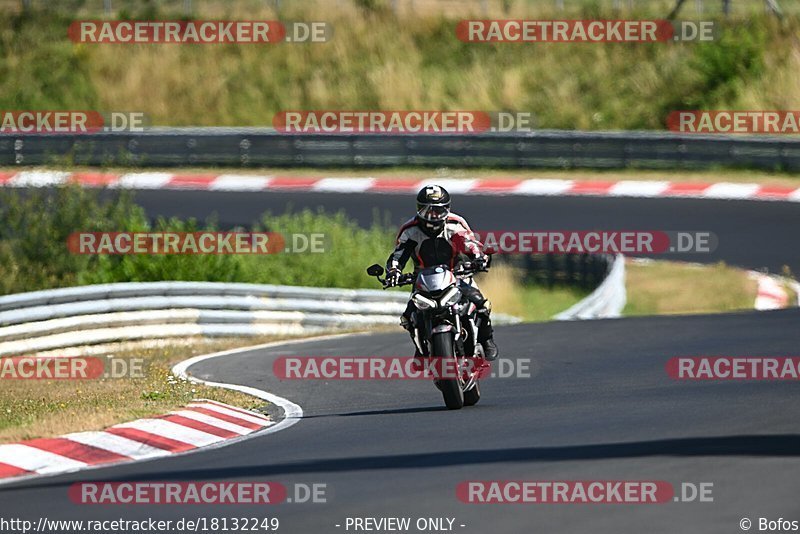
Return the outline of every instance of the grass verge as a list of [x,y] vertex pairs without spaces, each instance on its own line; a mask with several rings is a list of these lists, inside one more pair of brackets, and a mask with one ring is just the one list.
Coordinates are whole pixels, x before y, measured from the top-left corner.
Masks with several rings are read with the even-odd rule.
[[589,294],[589,291],[570,287],[557,287],[550,289],[544,287],[529,285],[522,282],[522,271],[506,265],[496,264],[488,273],[484,273],[475,278],[484,295],[491,299],[493,311],[513,315],[529,322],[540,322],[550,320],[556,314],[565,310]]
[[701,265],[685,263],[660,261],[628,261],[626,268],[626,284],[628,301],[623,314],[629,316],[675,314],[693,314],[723,312],[753,309],[757,288],[755,281],[749,279],[746,271],[727,266],[723,263],[712,265]]
[[194,398],[207,398],[249,409],[259,409],[265,406],[265,401],[237,392],[205,386],[175,379],[170,370],[173,365],[196,355],[287,338],[275,337],[229,339],[182,345],[167,345],[158,348],[130,349],[114,354],[119,358],[143,358],[143,378],[131,378],[84,380],[4,380],[0,392],[0,443],[4,443],[81,431],[100,430],[115,424],[165,413],[185,405]]

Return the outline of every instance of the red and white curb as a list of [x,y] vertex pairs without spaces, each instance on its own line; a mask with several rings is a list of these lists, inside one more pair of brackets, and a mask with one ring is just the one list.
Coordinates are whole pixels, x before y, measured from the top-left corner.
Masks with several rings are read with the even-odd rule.
[[442,185],[452,193],[478,195],[569,196],[596,196],[650,198],[688,198],[742,200],[772,200],[800,202],[800,187],[782,186],[768,186],[756,184],[723,182],[717,183],[704,183],[624,180],[620,181],[586,181],[555,179],[515,179],[499,177],[488,179],[465,179],[447,178],[411,179],[380,177],[310,177],[234,174],[204,174],[149,172],[124,173],[72,172],[33,170],[16,172],[0,172],[0,186],[13,187],[47,187],[70,183],[76,183],[86,187],[110,187],[115,188],[225,191],[293,191],[355,193],[396,193],[415,192],[424,185],[434,183]]
[[[754,305],[755,310],[773,310],[786,308],[795,305],[789,302],[789,294],[785,288],[784,281],[782,278],[770,276],[759,272],[751,272],[749,276],[757,282],[757,294]],[[799,286],[794,280],[788,280],[785,282],[791,284],[796,291]],[[800,300],[796,304],[800,306]],[[800,299],[800,293],[797,297]]]
[[102,431],[77,432],[54,438],[33,439],[16,443],[0,445],[0,479],[4,482],[22,477],[67,473],[88,468],[162,457],[219,444],[258,432],[270,427],[275,423],[266,416],[211,400],[200,399],[192,402],[184,408],[159,417],[142,419],[113,426]]
[[209,400],[196,400],[186,407],[161,417],[140,420],[115,426],[100,432],[81,432],[50,439],[31,440],[19,443],[0,445],[0,485],[29,479],[99,468],[131,462],[140,462],[220,448],[245,440],[263,436],[287,429],[302,420],[303,410],[299,405],[279,396],[250,386],[213,382],[192,376],[189,372],[190,367],[203,361],[258,350],[312,341],[320,341],[364,334],[347,333],[318,336],[271,342],[201,355],[183,361],[171,368],[174,375],[192,382],[241,392],[266,401],[280,408],[284,415],[277,423],[263,415]]

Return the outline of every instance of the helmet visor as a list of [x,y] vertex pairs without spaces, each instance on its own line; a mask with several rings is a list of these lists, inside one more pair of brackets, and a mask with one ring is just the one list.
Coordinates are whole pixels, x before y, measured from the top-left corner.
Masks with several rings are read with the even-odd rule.
[[417,213],[420,218],[427,221],[438,222],[446,220],[450,212],[449,207],[445,206],[425,205],[420,207]]

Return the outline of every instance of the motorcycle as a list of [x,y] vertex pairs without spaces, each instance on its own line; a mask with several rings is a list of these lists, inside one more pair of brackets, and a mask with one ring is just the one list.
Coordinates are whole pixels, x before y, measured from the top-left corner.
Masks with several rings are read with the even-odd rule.
[[[434,373],[434,383],[441,392],[447,409],[459,409],[477,404],[481,397],[479,379],[491,368],[484,358],[483,348],[477,341],[478,328],[482,319],[477,313],[477,307],[463,296],[459,288],[459,280],[471,277],[478,272],[488,271],[488,263],[478,262],[463,262],[453,269],[443,264],[422,269],[415,274],[409,273],[401,275],[398,286],[414,285],[410,298],[416,308],[412,317],[413,339],[418,351],[426,360],[435,362],[434,368],[440,370],[450,369],[455,371]],[[367,269],[367,274],[376,277],[385,290],[389,286],[383,277],[384,269],[376,263]]]

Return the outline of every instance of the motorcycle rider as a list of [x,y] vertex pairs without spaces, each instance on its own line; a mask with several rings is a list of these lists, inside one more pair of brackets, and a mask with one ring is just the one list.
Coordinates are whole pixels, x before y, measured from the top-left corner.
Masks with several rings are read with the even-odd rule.
[[[438,265],[447,265],[452,269],[464,256],[474,263],[488,267],[489,257],[483,253],[481,244],[476,238],[466,221],[461,217],[450,211],[451,200],[450,195],[443,187],[436,185],[429,185],[422,188],[417,195],[417,215],[400,227],[395,249],[388,258],[386,266],[386,282],[388,287],[396,286],[399,282],[404,268],[408,260],[412,259],[416,272],[422,268]],[[493,338],[493,331],[490,318],[491,304],[482,294],[470,277],[459,281],[459,287],[463,295],[478,308],[478,314],[481,319],[477,339],[484,349],[484,356],[487,361],[494,361],[498,355],[498,350]],[[401,326],[413,333],[412,316],[416,307],[410,301],[401,318]]]

